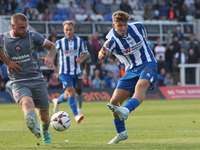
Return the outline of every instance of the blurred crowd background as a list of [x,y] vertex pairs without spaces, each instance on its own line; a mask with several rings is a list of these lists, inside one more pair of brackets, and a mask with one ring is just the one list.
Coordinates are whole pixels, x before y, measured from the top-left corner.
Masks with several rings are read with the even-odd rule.
[[[139,21],[148,20],[168,20],[180,22],[185,22],[189,20],[200,18],[200,0],[0,0],[0,18],[10,16],[15,13],[23,13],[28,17],[30,21],[61,21],[70,20],[77,23],[86,22],[112,22],[112,13],[118,10],[122,10],[130,14],[134,18]],[[180,85],[180,70],[177,64],[195,64],[200,63],[200,43],[196,33],[186,37],[181,31],[179,26],[177,26],[175,32],[168,30],[167,34],[164,39],[164,41],[157,37],[156,44],[148,40],[150,46],[158,62],[158,79],[155,86],[163,86]],[[98,32],[88,36],[85,41],[92,58],[91,66],[91,73],[89,77],[89,81],[87,84],[85,78],[83,80],[85,87],[98,88],[115,88],[118,82],[125,72],[123,64],[120,64],[119,60],[110,54],[108,56],[104,61],[100,62],[97,57],[100,49],[105,41],[105,36],[110,29],[109,27],[103,36],[99,36]],[[56,79],[58,68],[55,67],[55,69],[50,71],[44,71],[46,81],[49,88],[50,89],[62,88],[61,82]],[[6,85],[9,86],[7,71],[5,64],[0,61],[0,90],[4,92]],[[195,84],[195,68],[188,68],[186,71],[186,84]],[[49,39],[53,42],[60,38],[57,34],[56,29],[52,31]],[[44,49],[40,51],[44,56],[46,52]],[[55,61],[56,66],[57,61]]]

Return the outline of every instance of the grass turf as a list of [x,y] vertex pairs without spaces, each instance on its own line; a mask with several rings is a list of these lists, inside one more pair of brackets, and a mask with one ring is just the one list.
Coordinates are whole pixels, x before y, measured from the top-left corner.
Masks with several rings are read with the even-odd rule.
[[[130,114],[128,119],[126,122],[126,128],[129,135],[128,139],[112,146],[107,144],[116,134],[111,113],[105,104],[109,103],[105,101],[91,102],[84,102],[83,105],[84,119],[80,124],[76,124],[68,103],[62,103],[59,109],[68,112],[72,120],[70,127],[66,131],[60,132],[56,131],[50,126],[50,131],[52,138],[52,144],[43,144],[41,138],[38,139],[27,129],[21,108],[16,104],[0,104],[0,149],[4,150],[11,149],[19,150],[26,149],[62,149],[73,150],[78,149],[92,150],[97,149],[101,150],[112,149],[158,150],[190,150],[200,149],[200,102],[199,98],[194,100],[146,100],[134,111]],[[50,114],[53,115],[53,104],[50,102]],[[68,139],[68,142],[64,141]]]

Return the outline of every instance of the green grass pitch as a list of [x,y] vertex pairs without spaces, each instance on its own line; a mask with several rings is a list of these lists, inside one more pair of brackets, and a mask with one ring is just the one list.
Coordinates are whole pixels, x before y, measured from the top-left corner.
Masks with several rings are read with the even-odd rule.
[[[37,139],[28,129],[26,126],[23,113],[20,106],[16,104],[0,104],[0,150],[14,149],[15,150],[32,150],[39,149],[46,150],[55,149],[78,150],[82,149],[87,150],[96,150],[94,149],[103,150],[109,149],[146,150],[200,150],[200,99],[191,100],[187,99],[188,100],[146,100],[134,111],[130,114],[128,119],[126,122],[126,128],[129,135],[128,139],[112,146],[107,144],[116,134],[111,113],[107,106],[106,107],[107,101],[90,102],[83,102],[83,110],[85,118],[80,124],[76,124],[68,103],[62,103],[60,106],[60,110],[66,111],[71,117],[72,121],[70,127],[65,131],[61,132],[55,131],[50,125],[50,131],[52,138],[52,144],[43,144],[41,138]],[[53,104],[50,102],[50,114],[53,115]],[[64,141],[68,139],[68,143]]]

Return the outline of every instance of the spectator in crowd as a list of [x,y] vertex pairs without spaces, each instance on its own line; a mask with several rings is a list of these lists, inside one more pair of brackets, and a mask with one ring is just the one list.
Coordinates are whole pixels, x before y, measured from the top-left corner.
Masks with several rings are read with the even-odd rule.
[[121,10],[130,14],[133,14],[133,11],[130,5],[129,6],[129,1],[127,0],[122,0],[121,4],[120,5],[120,10]]
[[75,6],[74,7],[74,2],[72,1],[70,1],[69,5],[70,5],[67,10],[67,13],[70,14],[75,15],[76,14],[76,10],[77,10]]
[[91,14],[87,14],[87,18],[83,21],[85,21],[92,23],[96,21],[91,17]]
[[22,4],[21,5],[23,11],[27,8],[31,9],[31,6],[29,2],[27,1],[29,0],[24,0]]
[[174,66],[175,70],[178,74],[178,79],[177,77],[178,86],[180,83],[180,70],[178,66],[178,64],[185,64],[188,58],[186,56],[184,52],[184,48],[181,47],[179,52],[176,52],[174,62]]
[[160,6],[159,7],[159,16],[161,20],[167,20],[168,18],[169,11],[166,5],[164,0],[163,0]]
[[119,68],[115,63],[114,59],[112,57],[109,62],[105,67],[105,68],[107,72],[110,71],[111,73],[111,77],[112,77],[116,75],[116,72],[119,72]]
[[94,7],[95,9],[96,14],[104,15],[105,13],[105,5],[103,2],[102,4],[102,0],[98,0]]
[[101,63],[100,66],[100,70],[99,68],[100,72],[100,79],[103,80],[107,73],[107,70],[104,68],[106,68],[106,64],[105,63]]
[[121,10],[120,9],[119,4],[117,4],[117,0],[113,0],[113,3],[110,5],[110,9],[112,15],[115,11]]
[[188,9],[188,15],[195,16],[196,12],[196,10],[194,4],[191,4],[189,8]]
[[162,56],[159,56],[159,59],[157,65],[157,70],[159,74],[161,70],[163,67],[166,71],[167,73],[168,71],[168,67],[166,61],[164,61]]
[[195,19],[200,19],[200,10],[198,10],[200,9],[196,10]]
[[96,88],[97,89],[101,88],[101,82],[102,82],[99,75],[100,71],[99,73],[99,69],[95,69],[94,74],[94,76],[92,80],[92,88]]
[[115,76],[113,76],[111,80],[111,88],[116,88],[117,84],[117,82]]
[[96,31],[94,34],[93,38],[92,39],[93,45],[94,43],[95,49],[94,48],[95,51],[95,63],[97,61],[98,53],[100,49],[100,47],[98,37],[99,33]]
[[173,37],[171,30],[169,30],[168,29],[167,34],[165,37],[165,41],[170,40],[168,41],[170,45],[171,41],[172,43]]
[[145,6],[145,2],[143,0],[139,0],[137,3],[138,9],[140,10],[144,10]]
[[89,54],[90,52],[91,58],[91,64],[95,64],[96,61],[95,56],[95,47],[92,41],[92,37],[93,36],[89,35],[88,36],[86,44],[88,49]]
[[93,2],[93,0],[83,0],[82,5],[85,10],[85,13],[88,14],[94,14],[93,10],[91,9],[94,7]]
[[164,86],[165,86],[164,81],[166,77],[166,72],[164,68],[163,67],[158,75],[157,82],[156,81],[157,87]]
[[186,16],[188,12],[187,8],[185,4],[182,4],[180,8],[177,10],[179,10],[178,13],[177,17],[178,15],[178,21],[180,21],[185,22],[186,20]]
[[26,15],[29,20],[32,20],[32,17],[30,8],[25,8],[24,11],[24,15]]
[[51,21],[51,13],[48,8],[45,8],[44,12],[42,14],[42,20],[45,21]]
[[174,85],[174,81],[172,77],[171,78],[171,73],[166,73],[166,78],[164,80],[164,86],[170,86]]
[[58,11],[58,9],[56,3],[54,3],[54,0],[49,0],[48,6],[47,6],[50,13],[52,14],[56,11],[54,10]]
[[173,21],[177,21],[177,17],[176,13],[174,9],[174,7],[170,6],[169,9],[169,18],[168,19]]
[[189,46],[189,44],[185,37],[183,37],[181,41],[178,43],[180,43],[180,47],[183,47],[184,49],[184,53],[185,51],[186,56],[188,56]]
[[[193,49],[189,49],[188,58],[187,63],[190,64],[194,64],[198,63],[198,56],[195,54]],[[188,75],[188,84],[195,84],[195,68],[187,68],[186,71]]]
[[181,29],[179,25],[178,27],[177,25],[175,33],[174,32],[173,36],[177,36],[179,41],[181,41],[184,36],[182,32],[181,33]]
[[200,0],[195,0],[195,4],[193,5],[195,5],[195,9],[198,10],[200,10]]
[[144,16],[144,20],[152,20],[153,19],[152,14],[151,5],[150,4],[146,4],[144,14],[143,18]]
[[46,8],[48,8],[44,1],[45,0],[40,0],[40,1],[37,6],[37,9],[41,15],[43,12],[44,12]]
[[154,51],[156,59],[157,60],[159,60],[159,57],[162,56],[162,60],[165,61],[165,56],[166,48],[163,46],[161,41],[159,37],[157,40],[157,46],[155,46]]
[[52,29],[51,34],[49,38],[54,44],[58,39],[57,32],[57,30],[56,29]]
[[104,77],[105,85],[106,88],[111,88],[112,72],[111,71],[107,71],[107,73]]
[[3,8],[4,9],[6,13],[7,7],[7,6],[5,2],[5,0],[0,0],[0,12]]
[[194,35],[191,35],[190,38],[188,45],[189,43],[189,49],[187,50],[192,49],[194,50],[194,53],[197,57],[198,55],[197,45],[194,40]]
[[180,44],[178,40],[178,36],[174,36],[173,39],[173,40],[170,46],[173,48],[173,54],[178,53],[176,52],[180,52]]
[[12,3],[14,2],[12,0],[8,0],[6,4],[7,5],[7,9],[6,10],[7,14],[12,15],[14,13],[14,9]]
[[165,58],[168,68],[167,66],[168,70],[167,68],[168,72],[172,73],[173,71],[173,63],[174,55],[172,46],[170,44],[169,39],[167,39],[166,50],[165,54]]

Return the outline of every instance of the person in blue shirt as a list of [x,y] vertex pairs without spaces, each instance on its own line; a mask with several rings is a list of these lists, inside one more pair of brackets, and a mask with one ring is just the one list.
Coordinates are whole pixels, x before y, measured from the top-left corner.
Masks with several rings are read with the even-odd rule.
[[[113,27],[107,35],[104,45],[99,52],[98,57],[101,61],[105,59],[109,52],[116,56],[123,65],[124,63],[126,72],[119,82],[114,92],[110,101],[107,105],[113,113],[114,120],[114,124],[118,135],[114,137],[108,144],[115,144],[119,142],[128,138],[128,134],[125,127],[125,121],[128,117],[129,113],[131,112],[141,104],[145,97],[146,90],[151,90],[154,88],[154,84],[157,79],[157,62],[147,42],[146,38],[147,34],[145,29],[143,25],[139,22],[134,22],[128,23],[130,18],[128,13],[122,11],[118,11],[112,14],[113,25],[112,23]],[[131,97],[126,103],[123,107],[121,106],[125,100],[130,97]]]
[[60,103],[66,102],[68,100],[69,105],[72,111],[74,116],[77,123],[80,123],[81,119],[82,121],[84,117],[82,114],[78,114],[77,107],[75,99],[75,89],[76,83],[78,79],[79,74],[81,73],[80,64],[86,60],[88,56],[88,50],[85,43],[83,39],[79,37],[74,35],[74,23],[71,21],[65,21],[63,24],[63,30],[66,36],[61,39],[57,40],[55,44],[58,50],[59,54],[59,78],[61,81],[65,90],[65,92],[57,99],[53,99],[54,106],[53,110],[55,113],[58,112],[59,107],[58,109]]

